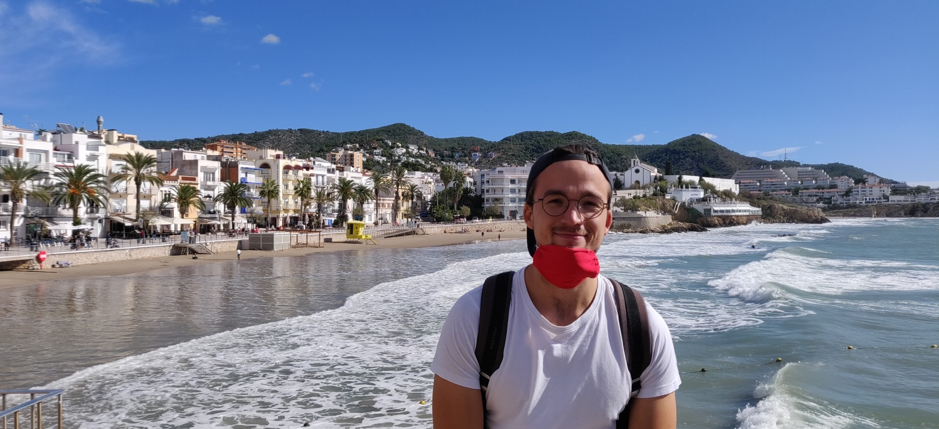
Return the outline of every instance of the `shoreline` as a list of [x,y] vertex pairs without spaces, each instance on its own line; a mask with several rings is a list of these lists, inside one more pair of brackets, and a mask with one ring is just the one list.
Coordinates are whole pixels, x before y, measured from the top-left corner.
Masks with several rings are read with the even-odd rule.
[[[200,255],[197,260],[187,255],[167,256],[78,265],[67,268],[48,268],[44,270],[20,270],[4,271],[0,280],[0,289],[41,285],[77,278],[106,277],[144,273],[163,268],[190,266],[226,261],[238,260],[236,251],[227,251],[206,255]],[[377,245],[343,241],[328,243],[323,243],[324,247],[299,247],[281,251],[242,250],[241,259],[270,258],[304,256],[309,254],[380,249],[420,248],[470,244],[481,242],[498,241],[501,234],[501,241],[524,240],[526,235],[523,227],[510,229],[500,232],[491,232],[485,236],[477,232],[459,233],[434,233],[426,235],[414,235],[379,239]],[[525,245],[521,244],[519,249],[524,251]]]

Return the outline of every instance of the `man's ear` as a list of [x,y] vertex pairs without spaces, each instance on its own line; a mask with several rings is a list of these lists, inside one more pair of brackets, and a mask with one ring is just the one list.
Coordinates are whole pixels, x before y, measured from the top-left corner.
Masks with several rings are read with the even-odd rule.
[[532,215],[533,217],[533,206],[526,203],[523,208],[523,218],[526,224],[529,229],[534,229],[533,224]]

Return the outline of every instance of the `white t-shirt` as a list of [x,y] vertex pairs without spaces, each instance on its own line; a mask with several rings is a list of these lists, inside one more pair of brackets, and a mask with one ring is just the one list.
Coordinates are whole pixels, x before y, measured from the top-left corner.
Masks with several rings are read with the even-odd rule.
[[[568,326],[554,326],[538,312],[527,293],[523,269],[515,272],[503,362],[491,377],[487,394],[488,421],[491,427],[552,427],[613,428],[617,417],[628,402],[631,376],[628,372],[611,282],[603,276],[599,277],[597,296],[584,314]],[[482,288],[478,287],[461,297],[452,308],[444,325],[431,369],[437,375],[455,384],[472,389],[479,389],[479,366],[475,354]],[[640,398],[656,397],[673,392],[680,386],[680,381],[674,349],[668,328],[661,316],[647,303],[648,318],[653,351],[651,364],[641,376]]]

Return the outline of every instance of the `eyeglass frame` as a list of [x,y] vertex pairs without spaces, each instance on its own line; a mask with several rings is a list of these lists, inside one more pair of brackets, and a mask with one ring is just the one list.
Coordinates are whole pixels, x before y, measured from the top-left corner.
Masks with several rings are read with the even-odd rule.
[[[549,193],[539,199],[534,200],[529,204],[533,206],[536,202],[542,202],[542,208],[545,213],[546,214],[553,217],[559,217],[564,215],[570,208],[570,203],[576,201],[577,203],[575,207],[577,211],[585,220],[594,219],[600,216],[604,209],[609,210],[610,208],[610,203],[605,202],[601,205],[599,210],[592,216],[587,216],[582,209],[581,200],[588,198],[596,198],[603,202],[604,198],[594,195],[585,195],[578,199],[572,199],[561,193]],[[544,198],[559,197],[566,199],[567,203],[563,211],[556,215],[548,212],[544,205]]]

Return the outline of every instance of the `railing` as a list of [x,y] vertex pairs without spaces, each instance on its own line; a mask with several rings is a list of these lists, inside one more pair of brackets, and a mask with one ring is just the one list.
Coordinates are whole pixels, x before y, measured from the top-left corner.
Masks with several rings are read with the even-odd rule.
[[[13,421],[12,429],[20,429],[20,414],[29,409],[29,425],[31,429],[35,428],[42,429],[43,425],[42,414],[42,406],[44,402],[50,402],[54,399],[56,403],[57,425],[58,429],[63,427],[63,410],[62,395],[65,390],[0,390],[0,397],[2,397],[2,408],[0,408],[0,428],[6,429],[11,416]],[[29,400],[20,404],[7,408],[8,397],[13,395],[29,395]]]

